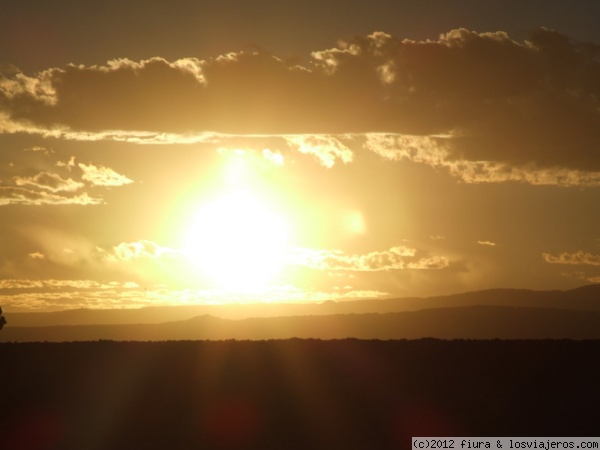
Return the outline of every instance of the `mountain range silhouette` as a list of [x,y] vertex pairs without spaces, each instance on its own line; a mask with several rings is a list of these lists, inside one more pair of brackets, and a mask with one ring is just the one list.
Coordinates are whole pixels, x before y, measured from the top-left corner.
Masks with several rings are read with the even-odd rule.
[[132,340],[149,341],[172,340],[277,339],[300,338],[333,339],[353,338],[366,339],[415,339],[427,337],[449,339],[600,339],[600,285],[591,285],[567,291],[540,291],[509,289],[497,289],[426,298],[403,298],[338,302],[329,301],[319,304],[200,305],[196,306],[144,308],[139,310],[77,310],[48,313],[22,313],[10,315],[10,324],[0,334],[0,341],[7,342],[41,341]]

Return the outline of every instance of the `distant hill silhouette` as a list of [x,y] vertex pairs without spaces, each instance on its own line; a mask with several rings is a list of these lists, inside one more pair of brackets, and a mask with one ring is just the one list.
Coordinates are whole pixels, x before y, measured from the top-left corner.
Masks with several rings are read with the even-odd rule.
[[160,323],[187,320],[204,314],[229,319],[240,319],[256,317],[273,317],[319,315],[382,313],[413,311],[435,308],[442,308],[472,306],[491,306],[545,308],[600,312],[600,283],[566,291],[537,291],[521,289],[494,289],[450,295],[425,298],[417,297],[344,301],[327,301],[323,303],[235,304],[150,307],[128,310],[104,310],[82,309],[45,313],[11,313],[9,319],[10,327],[34,326],[125,324]]
[[600,339],[600,312],[541,308],[494,306],[468,306],[470,307],[436,308],[410,312],[295,316],[233,320],[204,315],[184,321],[168,322],[160,324],[92,325],[37,327],[7,327],[0,336],[0,341],[86,341],[99,339],[133,341],[192,340],[224,340],[228,339],[253,340],[300,338],[333,339],[353,338],[366,339],[413,339],[429,337],[447,339]]

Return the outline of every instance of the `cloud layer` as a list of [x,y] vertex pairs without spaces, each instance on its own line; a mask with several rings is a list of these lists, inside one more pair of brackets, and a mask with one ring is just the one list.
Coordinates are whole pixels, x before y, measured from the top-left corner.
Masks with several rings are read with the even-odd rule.
[[600,266],[600,255],[596,255],[586,252],[582,251],[578,251],[573,253],[565,252],[558,255],[554,255],[547,253],[543,253],[543,257],[546,262],[552,264],[577,265],[583,265]]
[[364,272],[413,269],[442,269],[449,266],[449,261],[447,257],[434,255],[425,255],[413,248],[402,246],[396,246],[384,251],[376,251],[365,254],[347,254],[338,250],[297,249],[290,261],[296,264],[303,265],[314,269],[330,271],[357,271]]
[[[0,206],[15,205],[92,205],[102,204],[103,200],[85,191],[86,188],[107,187],[116,187],[132,183],[132,180],[107,167],[80,163],[76,164],[73,156],[68,162],[58,160],[56,155],[51,151],[41,147],[36,147],[32,149],[26,149],[21,152],[9,152],[12,159],[8,164],[0,168]],[[32,156],[28,155],[31,150],[35,152]]]
[[[114,60],[103,66],[68,65],[28,76],[11,67],[0,75],[0,130],[57,133],[110,136],[112,129],[116,136],[125,131],[144,137],[144,133],[171,133],[181,135],[208,132],[236,134],[325,135],[348,133],[383,133],[414,136],[443,136],[447,161],[482,161],[518,167],[561,168],[583,171],[600,171],[598,148],[600,140],[600,45],[575,42],[557,32],[539,28],[524,42],[516,42],[503,32],[478,33],[458,28],[429,41],[401,40],[379,32],[342,41],[332,49],[313,52],[309,61],[302,65],[292,64],[265,52],[232,53],[208,60],[189,58],[171,62],[158,57],[142,61]],[[339,147],[328,158],[351,158]]]

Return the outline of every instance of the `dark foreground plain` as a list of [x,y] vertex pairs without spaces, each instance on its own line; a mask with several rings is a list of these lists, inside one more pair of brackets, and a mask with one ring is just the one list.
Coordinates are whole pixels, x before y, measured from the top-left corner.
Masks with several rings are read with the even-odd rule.
[[214,341],[22,343],[0,343],[0,379],[2,390],[0,413],[1,449],[130,449],[375,449],[410,448],[410,436],[597,436],[600,405],[600,341],[540,340],[437,340],[433,339],[385,341],[348,339],[326,341],[293,339],[268,341]]

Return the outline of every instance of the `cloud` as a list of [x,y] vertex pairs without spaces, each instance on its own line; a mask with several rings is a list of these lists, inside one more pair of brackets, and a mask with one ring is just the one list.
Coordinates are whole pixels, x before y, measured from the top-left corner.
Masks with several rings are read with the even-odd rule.
[[122,242],[115,245],[99,244],[86,235],[51,227],[23,224],[14,239],[16,246],[5,245],[4,255],[12,258],[0,258],[0,279],[28,278],[34,276],[61,279],[79,278],[104,280],[113,279],[120,281],[128,279],[145,283],[149,282],[156,283],[160,280],[183,280],[183,270],[187,268],[185,259],[181,251],[161,245],[149,240],[142,240],[131,242]]
[[342,143],[340,139],[333,136],[319,135],[297,135],[293,136],[287,136],[283,138],[287,141],[288,146],[295,150],[305,154],[311,154],[317,157],[323,166],[329,168],[333,167],[338,159],[345,163],[350,163],[353,159],[353,152],[347,146]]
[[24,279],[0,279],[0,303],[13,311],[53,311],[80,308],[120,308],[137,307],[161,303],[168,304],[166,296],[160,302],[152,296],[147,295],[135,281],[117,281],[105,282],[88,279]]
[[271,149],[263,149],[262,154],[265,159],[278,166],[283,166],[284,164],[285,159],[283,155],[279,152],[270,150]]
[[77,164],[83,172],[82,179],[89,182],[95,186],[110,186],[108,187],[120,186],[134,182],[125,176],[120,174],[109,168],[102,166],[96,166],[91,164],[87,165],[82,163]]
[[496,243],[490,241],[484,240],[479,240],[478,239],[477,244],[487,246],[496,246]]
[[322,270],[347,271],[362,271],[366,272],[373,271],[417,269],[442,269],[449,265],[448,258],[441,256],[433,256],[417,255],[417,249],[402,246],[397,246],[385,251],[376,251],[360,255],[350,255],[338,250],[297,249],[289,261],[294,264],[304,265],[314,269]]
[[600,276],[596,275],[591,275],[591,276],[583,272],[565,272],[561,273],[561,275],[567,278],[569,278],[590,283],[600,283]]
[[551,185],[567,187],[578,186],[584,186],[591,187],[600,186],[600,171],[577,170],[561,167],[552,167],[542,168],[533,163],[520,166],[512,166],[508,163],[493,161],[471,161],[464,159],[453,159],[451,154],[452,140],[451,136],[416,136],[375,133],[367,133],[364,137],[363,148],[372,151],[386,159],[394,161],[409,161],[426,164],[436,168],[441,168],[446,170],[453,176],[466,183],[473,184],[484,183],[521,182],[533,185]]
[[555,264],[576,265],[585,265],[600,266],[600,255],[596,255],[592,254],[582,251],[578,251],[573,253],[564,252],[558,255],[554,255],[547,253],[543,253],[542,255],[544,259],[547,263]]
[[145,240],[139,240],[141,241],[127,243],[123,242],[114,247],[113,250],[114,258],[111,254],[108,258],[112,260],[129,261],[140,258],[145,258],[156,259],[165,256],[172,256],[179,254],[176,250],[161,246],[151,241]]
[[[46,279],[35,280],[27,279],[4,279],[0,281],[0,290],[11,289],[46,289],[64,289],[68,288],[73,289],[107,289],[117,287],[124,287],[125,283],[114,282],[108,283],[104,283],[92,280],[68,280]],[[137,287],[137,284],[133,284]]]
[[[62,128],[85,131],[103,131],[117,129],[144,130],[162,130],[177,119],[172,112],[182,110],[188,103],[185,97],[200,84],[191,59],[189,64],[170,63],[160,58],[154,58],[145,61],[135,62],[123,59],[108,62],[106,66],[93,66],[89,67],[70,65],[62,69],[54,68],[41,72],[35,77],[27,77],[19,73],[10,77],[0,78],[0,95],[4,94],[4,101],[16,123],[32,123],[51,131]],[[154,126],[159,115],[161,126]],[[171,111],[167,115],[159,111]]]
[[30,177],[14,177],[15,184],[18,186],[32,186],[37,188],[54,192],[59,192],[63,191],[70,192],[76,191],[83,187],[83,183],[75,181],[72,178],[64,179],[59,175],[55,173],[41,172],[34,176]]
[[267,289],[258,295],[254,294],[235,293],[211,289],[179,289],[165,285],[149,284],[142,287],[135,281],[113,281],[107,282],[88,279],[24,279],[0,279],[0,303],[6,311],[54,311],[84,308],[96,309],[107,308],[139,308],[144,306],[213,304],[217,301],[230,302],[288,302],[292,301],[305,302],[317,302],[340,299],[377,298],[389,296],[387,292],[374,290],[322,291],[309,291],[291,286],[280,286]]
[[4,132],[35,132],[57,136],[153,140],[161,136],[192,136],[202,133],[293,136],[310,135],[315,143],[295,142],[298,148],[317,155],[326,166],[336,159],[351,161],[351,153],[331,140],[331,136],[372,133],[430,138],[440,151],[410,150],[405,157],[443,166],[468,183],[517,180],[534,184],[599,185],[600,160],[597,144],[600,140],[600,45],[577,42],[557,32],[543,28],[532,32],[527,40],[519,43],[503,32],[478,33],[464,29],[451,30],[434,40],[417,41],[397,38],[381,32],[346,39],[333,48],[314,52],[303,67],[262,52],[232,53],[205,60],[187,58],[171,62],[158,57],[136,62],[125,59],[113,60],[102,66],[69,65],[62,68],[51,68],[31,76],[11,69],[0,75],[0,129]]
[[78,195],[69,197],[55,194],[44,191],[35,191],[18,187],[4,187],[0,186],[0,206],[16,204],[23,205],[68,205],[97,205],[103,202],[101,199],[90,197],[86,192]]
[[[36,253],[30,253],[28,257],[35,260],[39,263],[44,262],[45,267],[57,268],[58,266],[81,270],[98,269],[104,253],[103,249],[97,246],[87,238],[74,232],[70,232],[47,226],[28,225],[24,224],[18,233],[27,239],[27,245],[36,249]],[[43,255],[42,259],[39,255]]]
[[78,278],[122,281],[126,279],[146,283],[158,283],[160,279],[172,282],[180,282],[185,279],[184,273],[188,268],[182,251],[161,245],[149,240],[142,240],[130,242],[99,243],[84,233],[79,233],[77,225],[70,231],[47,225],[43,226],[23,223],[19,225],[17,233],[11,241],[4,242],[4,249],[0,253],[0,279],[35,278],[74,279]]
[[[0,167],[0,206],[13,205],[29,205],[33,206],[46,205],[95,205],[103,203],[103,199],[82,191],[85,187],[84,180],[94,187],[115,187],[133,183],[131,179],[107,167],[90,164],[75,163],[75,156],[66,161],[59,160],[54,151],[50,151],[42,147],[25,148],[21,151],[9,153],[13,160],[6,165]],[[74,179],[73,175],[81,175],[81,180]],[[77,166],[81,172],[72,170]]]
[[51,155],[55,152],[51,149],[48,149],[44,147],[40,146],[35,146],[28,148],[24,149],[24,151],[26,151],[37,152],[47,156]]

